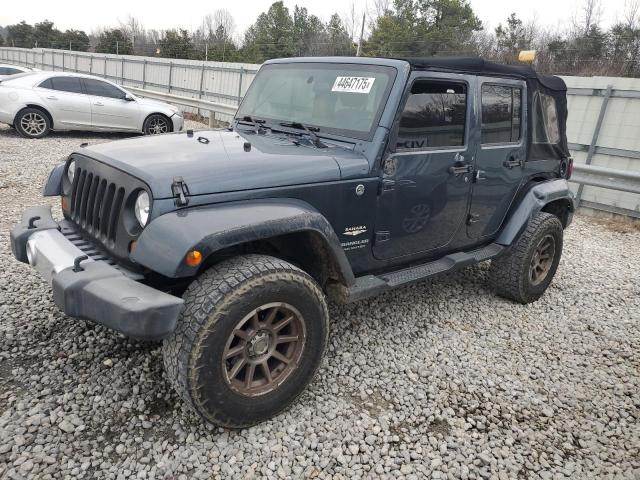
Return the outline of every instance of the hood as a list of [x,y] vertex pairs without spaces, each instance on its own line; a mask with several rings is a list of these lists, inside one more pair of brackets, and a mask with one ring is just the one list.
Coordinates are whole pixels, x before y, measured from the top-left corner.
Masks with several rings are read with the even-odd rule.
[[368,174],[368,162],[364,156],[348,149],[336,146],[320,149],[305,143],[295,144],[289,136],[277,134],[256,134],[252,132],[241,132],[224,130],[195,131],[192,135],[180,133],[141,137],[116,141],[83,148],[75,153],[90,157],[126,172],[145,182],[151,189],[153,197],[157,199],[172,197],[171,187],[174,177],[182,177],[189,189],[190,195],[207,194],[332,181]]
[[172,105],[165,102],[139,96],[135,96],[136,100],[139,104],[146,106],[155,107],[160,107],[171,110],[175,112],[179,112],[179,109]]

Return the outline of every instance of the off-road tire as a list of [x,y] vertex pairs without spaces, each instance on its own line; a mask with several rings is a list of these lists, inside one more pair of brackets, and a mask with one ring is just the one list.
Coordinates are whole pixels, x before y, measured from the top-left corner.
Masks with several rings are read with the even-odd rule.
[[[531,303],[539,299],[544,293],[553,279],[561,257],[563,240],[563,229],[561,221],[554,215],[544,212],[540,212],[532,218],[524,231],[510,248],[506,254],[492,260],[489,271],[489,282],[498,295],[523,304]],[[539,284],[534,285],[530,278],[530,270],[531,262],[537,246],[547,235],[551,235],[555,241],[555,250],[551,264],[545,278]]]
[[[314,376],[323,356],[328,339],[328,311],[324,295],[315,280],[298,268],[280,259],[268,256],[251,254],[233,258],[212,266],[191,283],[184,295],[185,307],[176,329],[163,343],[163,354],[165,369],[172,384],[182,399],[205,420],[216,425],[233,428],[244,428],[265,420],[281,412],[294,402]],[[275,390],[253,397],[242,395],[234,391],[227,382],[222,359],[227,340],[241,318],[254,309],[271,302],[285,302],[295,307],[304,319],[306,338],[298,365]]]
[[[34,139],[42,138],[49,134],[51,127],[51,121],[48,114],[41,109],[28,107],[23,109],[17,113],[14,122],[14,127],[19,134],[25,138]],[[37,120],[40,126],[41,124],[43,129],[38,128],[37,133],[33,133],[37,130],[28,131],[22,123],[29,120],[30,116]]]

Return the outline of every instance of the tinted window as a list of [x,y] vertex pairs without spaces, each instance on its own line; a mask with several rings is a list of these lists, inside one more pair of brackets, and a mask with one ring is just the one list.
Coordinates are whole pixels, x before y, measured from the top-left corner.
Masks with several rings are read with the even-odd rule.
[[19,73],[23,72],[22,71],[14,68],[6,67],[0,67],[0,75],[11,75]]
[[39,86],[40,88],[53,89],[52,79],[48,79],[39,84]]
[[463,146],[464,142],[467,94],[466,85],[446,82],[426,81],[417,81],[413,85],[408,99],[401,116],[397,144],[397,148],[401,150],[408,150],[441,147]]
[[[81,85],[79,78],[73,77],[54,77],[49,79],[49,86],[44,87],[59,91],[75,93],[83,93]],[[42,88],[44,86],[44,82],[41,85]]]
[[534,143],[543,143],[558,144],[560,140],[559,126],[555,99],[549,95],[539,93],[536,97],[534,112]]
[[484,84],[482,87],[482,123],[481,140],[483,144],[509,143],[518,142],[521,136],[522,98],[522,89],[504,86]]
[[85,86],[87,94],[97,96],[120,99],[125,99],[125,94],[123,91],[112,85],[98,80],[90,79],[84,79]]

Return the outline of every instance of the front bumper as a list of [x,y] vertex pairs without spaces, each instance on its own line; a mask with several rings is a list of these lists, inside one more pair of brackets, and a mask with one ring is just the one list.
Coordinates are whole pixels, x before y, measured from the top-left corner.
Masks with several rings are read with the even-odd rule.
[[68,315],[93,321],[133,338],[148,340],[158,340],[166,337],[174,330],[183,305],[183,300],[145,285],[135,280],[116,267],[104,261],[95,261],[68,239],[62,232],[63,227],[52,219],[50,207],[32,207],[24,212],[20,223],[13,228],[10,234],[11,249],[17,259],[34,267],[52,287],[54,301],[58,307]]
[[183,130],[184,124],[184,118],[181,116],[176,114],[172,114],[171,118],[173,125],[173,132],[180,132]]

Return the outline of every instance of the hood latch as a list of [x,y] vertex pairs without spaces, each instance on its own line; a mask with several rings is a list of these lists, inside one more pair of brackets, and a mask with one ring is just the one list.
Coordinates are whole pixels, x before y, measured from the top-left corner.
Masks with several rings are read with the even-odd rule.
[[189,190],[187,184],[184,182],[183,177],[179,176],[174,178],[171,187],[172,193],[175,198],[175,205],[179,207],[187,206],[189,202],[188,195],[189,197]]

